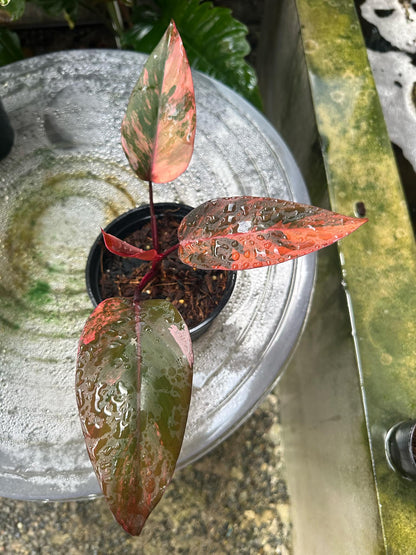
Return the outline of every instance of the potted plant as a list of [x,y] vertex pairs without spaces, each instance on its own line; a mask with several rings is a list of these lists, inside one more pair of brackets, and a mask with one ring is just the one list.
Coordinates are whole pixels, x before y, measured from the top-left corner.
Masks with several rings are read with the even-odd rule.
[[153,246],[152,221],[149,205],[140,206],[123,214],[111,222],[97,239],[91,249],[86,268],[87,291],[95,306],[106,298],[114,296],[132,297],[136,287],[140,285],[142,301],[148,298],[167,298],[180,311],[189,329],[192,339],[196,339],[205,332],[226,304],[234,288],[236,273],[217,270],[204,271],[195,269],[181,261],[177,254],[177,230],[180,222],[193,208],[183,204],[165,202],[154,204],[154,214],[159,231],[158,236],[160,250],[164,251],[172,247],[154,274],[147,276],[148,283],[141,282],[148,270],[148,262],[132,257],[123,259],[106,248],[104,238],[110,243],[114,235],[123,239],[134,246],[139,246],[150,252]]
[[162,263],[175,251],[181,261],[196,269],[230,271],[247,270],[287,261],[324,247],[354,231],[367,220],[344,216],[312,206],[277,199],[256,197],[232,197],[212,199],[190,211],[180,222],[177,243],[162,251],[153,198],[153,183],[163,183],[173,180],[186,170],[192,156],[196,124],[195,101],[191,73],[181,39],[172,20],[160,42],[148,59],[132,93],[122,125],[122,145],[131,166],[139,178],[149,182],[149,203],[152,244],[148,249],[133,245],[104,231],[105,247],[118,256],[148,261],[149,268],[136,287],[132,297],[111,297],[101,301],[87,320],[79,344],[76,375],[77,402],[87,449],[102,490],[115,517],[128,533],[138,535],[151,511],[161,498],[173,474],[182,443],[191,396],[193,360],[192,343],[188,328],[179,311],[166,299],[142,299],[142,293],[159,271]]

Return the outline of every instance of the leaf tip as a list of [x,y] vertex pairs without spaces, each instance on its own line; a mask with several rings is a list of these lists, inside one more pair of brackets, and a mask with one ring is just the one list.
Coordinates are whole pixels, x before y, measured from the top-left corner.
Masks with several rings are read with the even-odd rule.
[[356,230],[369,221],[369,219],[365,217],[349,217],[348,220],[351,225],[351,228],[347,231],[346,235],[348,235]]

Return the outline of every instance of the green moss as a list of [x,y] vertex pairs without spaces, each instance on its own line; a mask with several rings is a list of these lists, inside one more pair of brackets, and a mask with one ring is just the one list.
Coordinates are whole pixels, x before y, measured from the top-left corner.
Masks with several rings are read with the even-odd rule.
[[0,316],[0,322],[6,326],[6,327],[11,329],[13,330],[17,330],[21,327],[17,324],[18,323],[12,322],[6,318]]
[[27,300],[37,305],[42,305],[51,302],[52,298],[51,293],[51,289],[48,283],[41,281],[37,281],[29,290],[27,294]]
[[326,141],[323,153],[332,210],[352,215],[356,201],[364,202],[369,222],[363,228],[339,245],[342,255],[344,276],[351,302],[362,370],[363,394],[374,461],[376,484],[387,551],[393,553],[412,553],[416,542],[416,524],[413,516],[416,491],[415,484],[404,480],[387,466],[384,448],[384,438],[389,428],[399,420],[415,417],[414,402],[416,347],[414,339],[416,333],[414,284],[416,280],[416,253],[414,239],[395,162],[353,3],[349,0],[297,0],[300,21],[319,135]]

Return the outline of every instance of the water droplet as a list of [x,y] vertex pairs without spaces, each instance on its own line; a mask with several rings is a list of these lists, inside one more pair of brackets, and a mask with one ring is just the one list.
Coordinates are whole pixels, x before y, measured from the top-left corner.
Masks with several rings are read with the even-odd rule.
[[251,223],[248,221],[243,221],[238,224],[237,233],[245,233],[251,230]]

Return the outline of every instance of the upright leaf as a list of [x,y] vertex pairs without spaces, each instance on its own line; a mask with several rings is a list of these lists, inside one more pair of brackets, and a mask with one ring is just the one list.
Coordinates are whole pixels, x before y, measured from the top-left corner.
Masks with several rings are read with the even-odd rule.
[[77,362],[76,389],[79,412],[88,452],[105,497],[116,519],[127,532],[133,535],[139,534],[149,514],[161,498],[172,476],[181,447],[190,402],[192,375],[192,350],[189,332],[181,316],[169,302],[162,300],[151,300],[138,303],[122,298],[111,298],[103,301],[89,317],[80,340]]
[[23,53],[21,49],[19,37],[16,33],[9,30],[5,28],[0,28],[0,66],[17,61],[23,58]]
[[368,220],[344,216],[327,210],[299,203],[270,198],[252,197],[229,197],[209,201],[192,210],[183,220],[178,230],[180,244],[179,256],[183,262],[200,269],[244,270],[283,262],[299,257],[327,246],[354,231]]
[[193,151],[196,122],[195,99],[191,72],[181,39],[175,25],[172,21],[158,45],[149,57],[131,96],[122,126],[122,145],[131,166],[141,179],[161,183],[173,180],[186,170],[189,164]]

